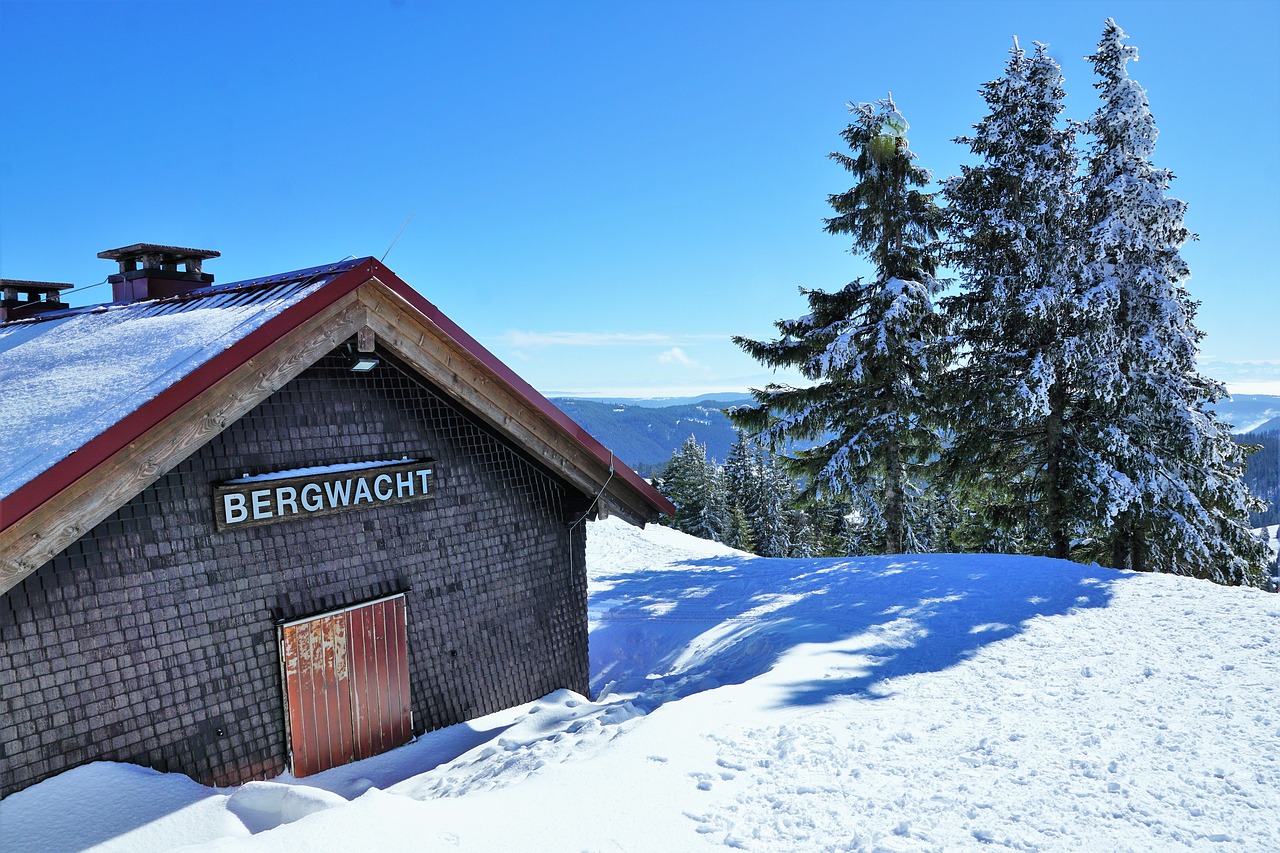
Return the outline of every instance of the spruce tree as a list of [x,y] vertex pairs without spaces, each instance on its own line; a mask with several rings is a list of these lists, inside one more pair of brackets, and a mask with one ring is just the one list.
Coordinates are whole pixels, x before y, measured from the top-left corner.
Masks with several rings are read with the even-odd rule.
[[847,499],[824,499],[810,502],[806,508],[811,523],[814,555],[826,557],[851,556],[855,555],[848,550],[849,529],[854,519],[850,504]]
[[1077,158],[1073,128],[1061,123],[1064,93],[1061,69],[1039,42],[1030,58],[1015,41],[1003,76],[980,87],[989,112],[961,142],[982,160],[943,183],[951,234],[949,259],[964,283],[959,293],[943,301],[953,332],[950,341],[959,358],[944,387],[951,420],[944,467],[968,511],[963,538],[985,549],[1016,550],[1067,558],[1074,538],[1099,520],[1099,498],[1112,489],[1112,480],[1098,450],[1100,436],[1091,412],[1091,389],[1081,369],[1098,340],[1090,328],[1084,292],[1078,223],[1082,208],[1076,186]]
[[760,452],[748,436],[738,429],[735,442],[730,449],[723,467],[724,481],[736,542],[728,542],[731,546],[759,554],[757,535],[758,527],[756,520],[759,516],[762,504],[756,458]]
[[700,538],[720,541],[725,525],[725,498],[717,467],[706,459],[706,445],[700,444],[691,434],[675,452],[656,480],[657,488],[676,506],[677,514],[664,522],[678,530]]
[[807,511],[794,506],[785,513],[789,546],[786,556],[793,558],[807,559],[822,555],[822,544],[820,534],[814,523],[812,515]]
[[750,516],[753,540],[756,544],[756,553],[768,557],[784,557],[791,556],[796,543],[793,537],[794,532],[789,513],[796,495],[795,485],[788,473],[780,464],[777,456],[756,445],[752,460],[751,481],[753,511]]
[[1095,385],[1104,391],[1111,457],[1129,483],[1103,555],[1113,566],[1196,575],[1224,583],[1261,584],[1265,561],[1260,545],[1247,528],[1247,512],[1257,505],[1242,481],[1247,452],[1235,442],[1209,406],[1226,395],[1224,386],[1198,373],[1195,357],[1202,334],[1193,323],[1197,304],[1185,290],[1190,274],[1179,248],[1193,236],[1183,224],[1186,203],[1165,195],[1174,175],[1151,164],[1158,132],[1143,88],[1128,75],[1127,63],[1138,55],[1114,20],[1108,19],[1096,53],[1088,57],[1097,74],[1102,103],[1086,127],[1092,138],[1086,181],[1090,290],[1107,309],[1109,339],[1094,366]]
[[[749,436],[740,429],[736,431],[736,438],[728,453],[724,466],[725,485],[730,503],[739,505],[749,517],[753,509],[753,477],[754,459],[758,452],[758,448]],[[732,409],[725,413],[732,418]]]
[[728,507],[740,509],[745,527],[742,536],[743,544],[735,546],[763,556],[776,557],[794,556],[798,542],[797,535],[808,535],[803,525],[797,526],[797,519],[791,518],[798,489],[775,455],[768,452],[740,430],[722,469]]
[[830,155],[856,178],[853,187],[828,199],[836,215],[824,221],[827,232],[852,237],[854,251],[865,254],[876,270],[872,281],[856,280],[839,291],[803,290],[811,311],[806,317],[774,323],[781,336],[770,342],[737,337],[733,339],[756,359],[771,367],[794,367],[812,384],[806,388],[775,384],[752,392],[757,405],[736,410],[730,415],[737,425],[766,439],[773,449],[792,448],[787,468],[802,480],[805,497],[865,495],[884,526],[884,550],[892,554],[914,549],[911,521],[919,495],[922,469],[937,451],[930,384],[938,368],[934,361],[942,321],[932,302],[941,285],[935,277],[939,212],[931,194],[919,190],[931,180],[928,172],[917,165],[905,136],[907,123],[890,98],[871,104],[849,105],[854,119],[841,134],[851,151]]
[[740,502],[733,501],[729,505],[729,511],[726,521],[726,527],[723,540],[724,544],[742,551],[755,554],[755,547],[750,523]]

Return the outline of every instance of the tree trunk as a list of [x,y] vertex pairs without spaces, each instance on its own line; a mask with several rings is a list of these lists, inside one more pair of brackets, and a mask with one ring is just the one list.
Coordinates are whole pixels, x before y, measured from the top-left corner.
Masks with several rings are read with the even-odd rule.
[[897,436],[892,434],[885,444],[886,464],[883,500],[884,506],[885,534],[885,554],[899,554],[904,552],[905,527],[904,520],[904,503],[901,460]]
[[1063,480],[1062,464],[1064,449],[1063,434],[1066,403],[1066,395],[1060,384],[1055,384],[1049,395],[1050,410],[1046,426],[1046,452],[1047,460],[1044,498],[1045,502],[1045,522],[1049,539],[1051,557],[1067,559],[1070,553],[1070,542],[1067,529],[1065,490]]
[[1130,551],[1129,568],[1135,571],[1142,572],[1149,571],[1146,551],[1145,538],[1141,530],[1134,530],[1130,537]]
[[1111,568],[1119,569],[1129,568],[1128,564],[1131,554],[1130,545],[1131,533],[1130,528],[1131,522],[1130,513],[1126,511],[1117,516],[1113,529],[1112,538]]

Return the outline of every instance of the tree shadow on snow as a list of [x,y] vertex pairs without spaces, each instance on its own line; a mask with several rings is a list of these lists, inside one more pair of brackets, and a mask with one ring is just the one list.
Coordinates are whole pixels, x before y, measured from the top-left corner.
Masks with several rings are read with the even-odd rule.
[[596,696],[633,693],[644,710],[723,684],[739,684],[771,670],[784,654],[804,643],[832,644],[839,661],[820,679],[794,684],[784,704],[819,704],[840,696],[880,697],[873,685],[898,676],[943,670],[964,660],[984,645],[1016,635],[1028,619],[1108,605],[1113,585],[1127,576],[1117,571],[1044,558],[998,555],[902,555],[879,557],[818,559],[773,559],[727,556],[685,560],[667,568],[600,579],[590,596],[592,693]]

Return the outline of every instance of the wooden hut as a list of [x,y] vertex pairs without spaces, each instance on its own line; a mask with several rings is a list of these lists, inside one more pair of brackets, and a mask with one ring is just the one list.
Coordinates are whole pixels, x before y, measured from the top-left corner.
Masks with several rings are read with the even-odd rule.
[[201,268],[216,252],[141,244],[100,254],[119,263],[112,304],[72,309],[60,300],[65,284],[7,286],[0,327],[0,760],[0,796],[90,760],[117,760],[185,773],[207,784],[237,783],[290,771],[300,776],[386,750],[422,733],[527,701],[559,688],[588,690],[585,520],[607,512],[641,525],[672,508],[662,496],[385,266],[368,257],[221,286]]

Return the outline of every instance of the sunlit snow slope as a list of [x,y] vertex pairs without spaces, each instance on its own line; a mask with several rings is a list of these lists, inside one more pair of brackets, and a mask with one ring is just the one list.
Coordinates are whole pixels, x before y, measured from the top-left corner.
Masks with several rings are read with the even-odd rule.
[[9,850],[85,849],[140,851],[190,844],[201,850],[699,851],[724,846],[752,850],[1280,850],[1280,596],[1172,577],[1128,574],[1045,559],[987,556],[927,556],[838,560],[766,560],[655,527],[640,531],[614,520],[590,526],[593,702],[565,690],[517,709],[429,735],[393,753],[297,781],[285,779],[217,792],[176,777],[110,763],[83,767],[0,802],[0,830]]

